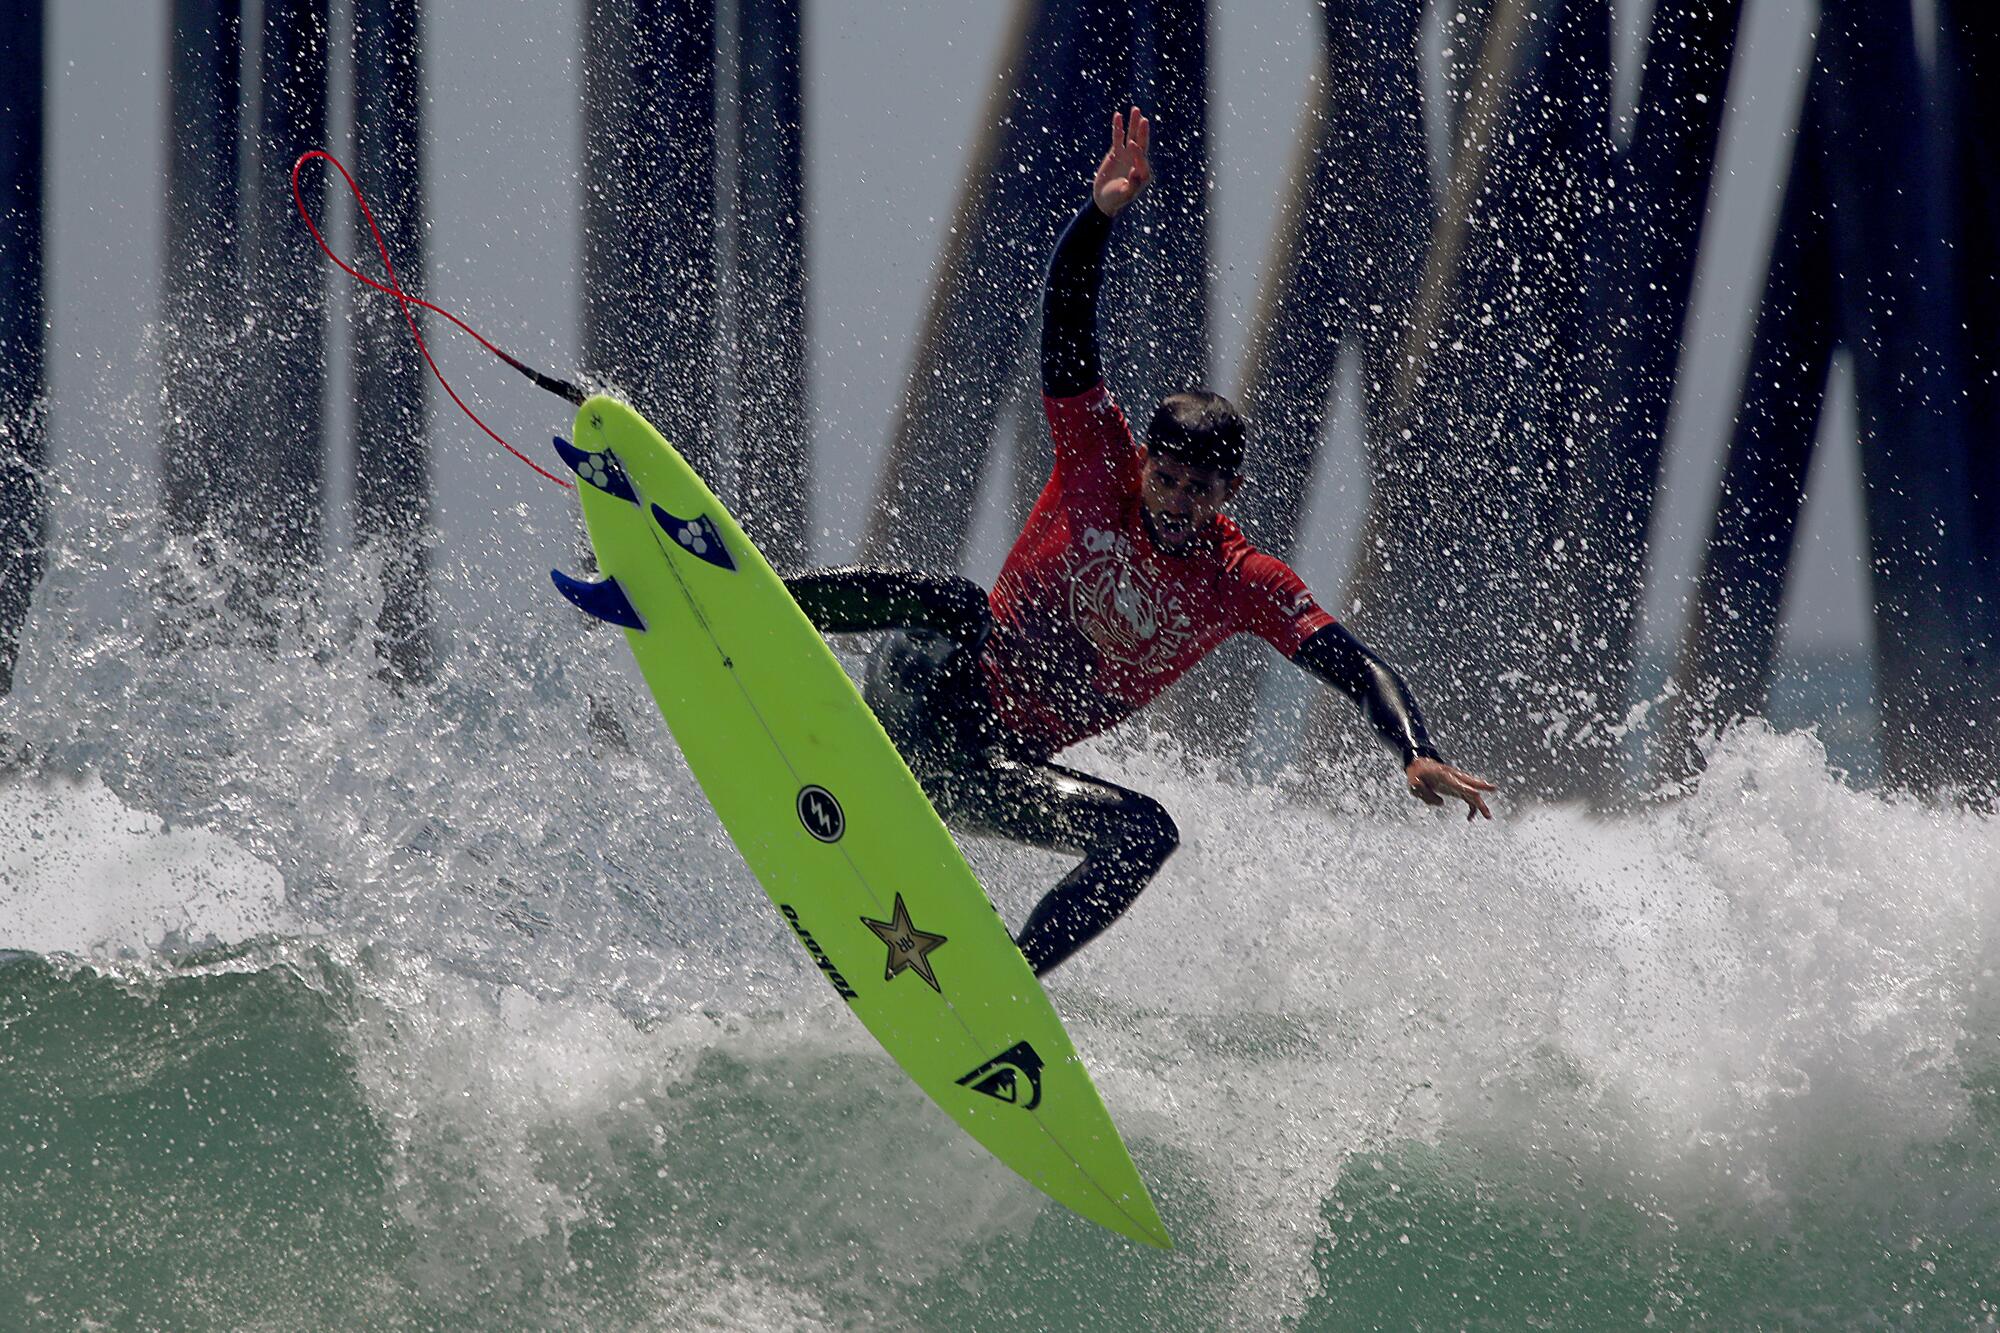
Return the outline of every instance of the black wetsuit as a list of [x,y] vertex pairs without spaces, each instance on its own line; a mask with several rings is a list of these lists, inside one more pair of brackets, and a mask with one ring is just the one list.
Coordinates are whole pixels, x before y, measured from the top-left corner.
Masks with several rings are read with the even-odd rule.
[[[961,830],[996,833],[1026,844],[1081,857],[1080,863],[1040,901],[1016,939],[1038,976],[1058,965],[1124,913],[1177,846],[1179,833],[1165,809],[1150,797],[1051,762],[1049,754],[1000,722],[981,663],[993,622],[987,594],[968,580],[881,569],[845,568],[802,574],[786,583],[813,623],[824,633],[895,630],[870,657],[865,697],[944,819]],[[1041,364],[1043,389],[1048,398],[1071,398],[1101,383],[1095,327],[1101,261],[1112,222],[1089,203],[1070,221],[1058,243],[1045,284]],[[1398,675],[1338,624],[1327,624],[1304,641],[1291,659],[1356,699],[1379,736],[1407,762],[1421,754],[1435,757],[1413,698]]]

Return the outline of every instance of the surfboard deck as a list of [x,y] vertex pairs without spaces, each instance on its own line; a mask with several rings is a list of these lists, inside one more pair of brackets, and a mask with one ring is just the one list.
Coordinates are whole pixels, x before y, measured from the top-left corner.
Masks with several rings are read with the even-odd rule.
[[581,608],[621,626],[668,727],[726,830],[810,960],[907,1075],[982,1146],[1040,1190],[1083,1216],[1144,1244],[1170,1249],[1172,1243],[1128,1151],[1051,1004],[912,774],[827,646],[754,545],[692,467],[629,405],[598,395],[580,407],[572,446],[557,445],[579,478],[578,495],[604,581],[588,585],[556,574],[557,586]]

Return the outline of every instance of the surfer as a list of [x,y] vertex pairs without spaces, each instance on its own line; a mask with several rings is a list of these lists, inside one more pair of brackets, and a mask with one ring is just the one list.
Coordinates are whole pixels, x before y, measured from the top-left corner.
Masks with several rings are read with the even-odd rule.
[[1317,605],[1301,578],[1280,560],[1255,548],[1222,510],[1243,484],[1246,422],[1224,396],[1198,389],[1172,394],[1159,404],[1141,446],[1103,381],[1095,326],[1102,262],[1115,217],[1148,186],[1150,122],[1137,109],[1112,116],[1111,146],[1095,173],[1091,197],[1061,232],[1044,284],[1041,384],[1054,446],[1054,469],[989,595],[966,579],[861,567],[819,571],[786,580],[794,596],[822,633],[894,630],[870,658],[865,696],[942,816],[952,825],[1083,858],[1032,911],[1016,942],[1038,976],[1060,964],[1124,913],[1178,845],[1177,826],[1157,800],[1053,762],[1059,751],[1124,721],[1230,635],[1255,632],[1291,661],[1354,698],[1382,741],[1399,756],[1409,792],[1433,806],[1463,800],[1469,818],[1491,815],[1483,796],[1494,785],[1442,761],[1404,679]]

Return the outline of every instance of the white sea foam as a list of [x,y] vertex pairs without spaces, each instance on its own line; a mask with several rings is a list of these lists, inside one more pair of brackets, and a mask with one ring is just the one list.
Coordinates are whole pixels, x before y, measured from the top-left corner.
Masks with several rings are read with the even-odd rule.
[[[1849,789],[1831,776],[1815,739],[1751,726],[1719,745],[1699,791],[1677,805],[1607,820],[1571,808],[1508,808],[1491,825],[1386,808],[1336,814],[1288,805],[1276,792],[1191,781],[1170,755],[1126,759],[1121,776],[1162,796],[1184,826],[1185,847],[1116,931],[1053,981],[1058,1005],[1087,1015],[1072,1026],[1125,1129],[1189,1146],[1227,1206],[1237,1254],[1292,1269],[1324,1234],[1320,1206],[1348,1158],[1399,1140],[1471,1139],[1519,1154],[1549,1152],[1637,1178],[1662,1205],[1769,1211],[1777,1221],[1807,1191],[1826,1204],[1828,1160],[1846,1160],[1853,1198],[1930,1190],[1905,1182],[1904,1155],[1969,1128],[1965,1062],[1988,1022],[2000,911],[2000,820]],[[1957,1206],[2000,1208],[2000,1181],[1962,1192]],[[1264,1292],[1303,1290],[1276,1270]]]
[[[1395,804],[1394,783],[1333,813],[1303,807],[1276,790],[1191,779],[1179,757],[1152,752],[1094,756],[1097,765],[1162,795],[1183,823],[1184,850],[1123,923],[1054,978],[1052,993],[1141,1161],[1193,1160],[1196,1213],[1168,1217],[1190,1242],[1224,1250],[1246,1278],[1214,1318],[1246,1327],[1298,1312],[1311,1290],[1311,1251],[1330,1237],[1323,1204],[1351,1160],[1405,1141],[1465,1141],[1623,1179],[1665,1218],[1696,1208],[1782,1227],[1800,1199],[1828,1204],[1828,1161],[1855,1197],[1932,1189],[1902,1180],[1905,1154],[1966,1130],[1965,1060],[1992,947],[2000,828],[1989,818],[1856,792],[1831,779],[1813,739],[1749,728],[1719,747],[1702,790],[1678,805],[1607,821],[1570,808],[1514,809],[1475,827]],[[836,1282],[828,1254],[864,1254],[874,1279],[910,1284],[999,1237],[1024,1235],[1048,1204],[986,1160],[908,1089],[780,937],[743,945],[769,975],[751,1004],[684,1008],[634,1030],[627,1015],[577,996],[480,987],[428,972],[416,990],[386,992],[370,1083],[387,1118],[412,1133],[410,1161],[453,1154],[513,1236],[590,1222],[589,1208],[550,1184],[549,1135],[611,1170],[633,1165],[617,1142],[654,1141],[660,1171],[701,1170],[656,1141],[687,1117],[742,1116],[737,1125],[704,1125],[720,1190],[739,1177],[787,1224],[728,1222],[751,1273],[781,1253],[789,1282]],[[980,842],[972,850],[1006,908],[1018,914],[1060,862]],[[718,1262],[704,1249],[659,1256],[675,1272]],[[747,1280],[774,1301],[789,1299],[775,1269]],[[1994,1207],[1975,1181],[1951,1207]],[[453,1173],[424,1169],[425,1189]]]
[[[1,722],[58,771],[105,775],[0,792],[0,948],[154,950],[165,937],[314,929],[352,962],[358,990],[351,1039],[367,1100],[393,1144],[396,1207],[426,1234],[425,1290],[565,1281],[571,1239],[642,1228],[628,1255],[689,1320],[746,1301],[749,1322],[900,1322],[893,1293],[1055,1225],[1067,1245],[1086,1243],[1043,1198],[992,1163],[900,1078],[795,947],[715,824],[626,665],[622,645],[537,602],[507,626],[461,626],[436,685],[398,695],[377,678],[365,635],[294,629],[276,656],[222,640],[155,657],[121,651],[58,596]],[[1168,1265],[1225,1259],[1232,1279],[1204,1322],[1260,1326],[1299,1312],[1314,1288],[1314,1252],[1339,1230],[1326,1205],[1352,1162],[1403,1143],[1454,1144],[1602,1178],[1665,1218],[1689,1208],[1783,1235],[1803,1199],[1865,1219],[1883,1198],[1899,1218],[2000,1216],[1999,1184],[1911,1175],[1908,1155],[1969,1135],[1971,1067],[1995,1063],[1999,821],[1844,786],[1812,736],[1748,727],[1724,738],[1699,789],[1676,804],[1612,818],[1501,802],[1497,820],[1470,825],[1407,801],[1386,761],[1354,768],[1320,806],[1279,787],[1224,781],[1166,748],[1098,747],[1073,761],[1161,797],[1183,827],[1184,847],[1121,923],[1053,977],[1050,991],[1187,1248]],[[1004,914],[1017,922],[1062,868],[1061,859],[980,839],[968,850]],[[369,597],[332,588],[327,623],[370,624]]]
[[159,817],[121,803],[95,776],[79,780],[19,780],[0,787],[0,949],[99,958],[132,956],[238,942],[260,935],[297,934],[304,926],[285,904],[283,880],[276,870],[213,830],[167,827]]

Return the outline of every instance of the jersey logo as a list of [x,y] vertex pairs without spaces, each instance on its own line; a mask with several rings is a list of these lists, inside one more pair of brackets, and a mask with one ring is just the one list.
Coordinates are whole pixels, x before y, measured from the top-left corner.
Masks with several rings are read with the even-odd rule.
[[807,785],[799,790],[795,803],[796,811],[802,825],[811,836],[823,843],[838,842],[844,833],[844,811],[832,794],[822,787],[815,785]]
[[942,992],[927,955],[947,942],[947,937],[917,929],[912,923],[902,895],[898,893],[895,897],[891,920],[886,922],[864,917],[860,918],[887,946],[884,980],[889,981],[905,970],[913,971],[935,992]]
[[957,1084],[1028,1111],[1035,1110],[1041,1099],[1040,1075],[1044,1062],[1029,1042],[1023,1040],[958,1079]]
[[1194,632],[1181,592],[1144,563],[1134,559],[1130,540],[1118,533],[1086,527],[1082,535],[1083,559],[1072,581],[1069,608],[1072,621],[1105,659],[1123,666],[1151,671],[1170,663]]

